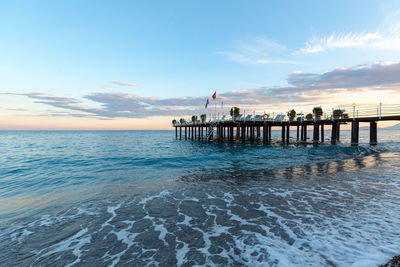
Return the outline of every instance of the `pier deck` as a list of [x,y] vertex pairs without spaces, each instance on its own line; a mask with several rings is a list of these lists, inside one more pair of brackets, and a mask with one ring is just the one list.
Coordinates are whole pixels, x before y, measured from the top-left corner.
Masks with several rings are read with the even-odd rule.
[[277,128],[281,130],[281,139],[283,143],[288,143],[291,141],[290,136],[290,130],[296,129],[296,136],[295,140],[306,142],[309,127],[313,128],[312,141],[316,143],[325,141],[325,126],[329,126],[331,130],[330,143],[336,143],[340,138],[340,126],[343,124],[351,124],[351,145],[356,147],[359,143],[359,123],[370,123],[370,145],[377,145],[377,122],[382,121],[400,121],[400,107],[398,112],[392,108],[399,105],[392,105],[388,110],[391,112],[382,113],[382,104],[381,107],[376,114],[372,115],[367,113],[358,116],[359,111],[354,109],[352,118],[336,118],[332,117],[318,120],[314,119],[310,120],[305,120],[302,118],[299,120],[250,119],[246,120],[236,120],[232,119],[224,120],[216,120],[205,122],[186,122],[182,123],[178,122],[172,125],[175,127],[175,135],[177,139],[194,140],[211,140],[226,141],[238,140],[242,141],[247,140],[261,140],[268,143],[272,140],[271,135],[272,128]]

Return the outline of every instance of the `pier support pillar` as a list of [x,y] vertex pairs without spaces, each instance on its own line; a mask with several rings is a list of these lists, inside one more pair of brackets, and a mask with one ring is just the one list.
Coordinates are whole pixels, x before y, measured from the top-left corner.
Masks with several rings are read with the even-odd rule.
[[296,139],[298,142],[299,138],[299,133],[300,127],[301,126],[297,125],[297,130]]
[[331,142],[332,144],[336,143],[337,139],[337,128],[338,124],[337,122],[333,122],[332,124],[331,137]]
[[185,140],[187,140],[187,127],[185,125]]
[[324,124],[321,124],[321,142],[324,142]]
[[316,143],[320,142],[319,141],[319,124],[314,124],[313,138],[313,142]]
[[370,121],[370,145],[377,145],[377,125],[376,121],[372,121],[371,123]]
[[267,127],[265,123],[264,122],[263,129],[263,141],[264,143],[267,142],[267,135],[268,135],[267,131]]
[[240,127],[241,126],[237,125],[236,130],[236,141],[239,141],[240,139]]
[[290,137],[290,126],[291,125],[287,124],[286,129],[286,143],[289,143]]
[[272,125],[268,127],[268,141],[271,141],[272,139]]
[[251,142],[253,139],[253,135],[254,131],[253,133],[253,127],[251,126],[247,127],[249,128],[249,138]]
[[202,139],[201,138],[201,134],[200,136],[201,131],[201,127],[199,125],[198,130],[198,140]]
[[339,142],[340,138],[340,123],[338,123],[337,126],[336,140],[338,140]]
[[304,141],[304,124],[301,124],[301,128],[300,133],[301,134],[300,139],[302,141]]
[[285,127],[283,124],[282,129],[282,143],[285,143]]
[[359,140],[359,122],[357,121],[352,121],[351,138],[351,146],[358,146]]
[[306,124],[304,124],[304,132],[303,136],[304,140],[302,140],[306,142],[307,140],[307,129],[308,125]]
[[194,135],[193,137],[194,133],[194,126],[191,126],[191,138],[193,141],[194,137]]
[[175,125],[175,130],[176,140],[178,136],[177,131],[177,127]]
[[182,127],[180,127],[180,141],[182,138]]

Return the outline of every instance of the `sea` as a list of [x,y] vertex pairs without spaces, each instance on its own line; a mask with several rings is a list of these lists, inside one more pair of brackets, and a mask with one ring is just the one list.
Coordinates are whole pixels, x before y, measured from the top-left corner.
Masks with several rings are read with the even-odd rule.
[[368,146],[369,130],[364,128],[360,133],[360,146],[350,147],[350,131],[342,130],[341,141],[333,145],[329,141],[330,132],[325,130],[325,142],[320,144],[292,142],[284,146],[279,141],[280,131],[271,132],[275,140],[268,144],[257,142],[217,142],[176,140],[174,131],[0,131],[0,266],[379,266],[400,253],[400,130],[378,129],[378,146]]

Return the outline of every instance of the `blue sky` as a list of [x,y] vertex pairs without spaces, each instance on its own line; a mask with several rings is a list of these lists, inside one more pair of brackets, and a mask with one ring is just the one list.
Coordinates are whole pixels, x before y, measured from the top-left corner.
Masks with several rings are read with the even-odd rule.
[[[74,128],[90,123],[104,129],[122,126],[128,122],[138,128],[147,128],[142,119],[151,116],[166,117],[200,111],[206,97],[216,91],[228,104],[261,107],[263,103],[256,100],[271,94],[272,88],[294,87],[291,93],[285,93],[289,99],[295,94],[314,93],[293,82],[293,73],[315,77],[321,82],[324,73],[331,73],[338,69],[351,70],[352,75],[369,73],[370,84],[360,84],[370,89],[360,97],[356,83],[364,78],[355,77],[340,87],[347,90],[337,102],[346,104],[354,102],[393,101],[398,82],[393,76],[399,76],[400,46],[400,1],[258,1],[1,1],[0,6],[0,106],[3,110],[0,119],[3,128],[50,128],[54,122]],[[319,98],[308,101],[296,98],[286,104],[283,97],[276,100],[283,109],[297,101],[299,105],[310,105],[321,102],[325,105],[333,87],[329,86]],[[370,99],[377,87],[386,88],[380,99]],[[246,90],[239,100],[232,91],[239,92]],[[381,79],[381,72],[392,74]],[[363,67],[365,72],[353,71]],[[271,103],[265,103],[265,107],[271,107]]]

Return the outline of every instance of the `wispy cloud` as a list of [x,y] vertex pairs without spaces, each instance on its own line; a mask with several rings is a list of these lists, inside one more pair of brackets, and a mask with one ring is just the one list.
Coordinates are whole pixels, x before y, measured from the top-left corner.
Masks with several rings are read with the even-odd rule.
[[229,60],[240,63],[249,64],[263,65],[268,64],[299,64],[288,57],[288,49],[284,46],[267,38],[263,37],[259,37],[250,42],[246,42],[240,41],[237,42],[233,51],[220,51],[216,53],[218,54],[226,56]]
[[315,37],[310,40],[306,42],[305,46],[294,53],[295,54],[301,53],[308,54],[317,53],[332,49],[351,48],[385,49],[394,50],[400,50],[400,24],[395,24],[384,31],[367,32],[355,33],[351,32],[347,33],[333,33],[327,36],[321,37]]
[[[377,63],[370,65],[364,65],[345,68],[339,68],[323,73],[309,73],[295,72],[288,76],[288,87],[268,87],[250,88],[218,94],[219,98],[227,105],[253,106],[276,107],[276,105],[288,105],[294,103],[304,105],[325,102],[329,103],[334,95],[340,92],[356,92],[368,90],[387,90],[400,92],[400,63]],[[34,99],[36,103],[46,104],[60,109],[74,111],[72,114],[64,113],[51,113],[55,116],[62,116],[95,117],[100,119],[121,118],[141,118],[153,116],[184,116],[203,112],[206,97],[188,97],[163,99],[139,96],[134,94],[107,92],[105,93],[95,92],[84,96],[84,99],[92,101],[100,105],[100,108],[89,108],[83,100],[73,98],[53,96],[41,93],[13,94],[22,95]]]
[[143,85],[130,83],[127,82],[117,81],[113,81],[110,83],[121,86],[137,87],[141,87]]

